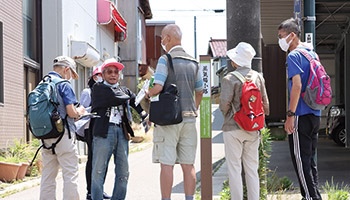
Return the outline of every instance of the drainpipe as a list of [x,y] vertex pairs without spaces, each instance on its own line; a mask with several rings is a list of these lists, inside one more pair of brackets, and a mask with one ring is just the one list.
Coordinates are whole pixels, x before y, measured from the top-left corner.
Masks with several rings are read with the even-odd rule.
[[304,23],[304,41],[312,44],[315,50],[316,50],[315,39],[315,23],[316,19],[315,12],[315,0],[304,0]]

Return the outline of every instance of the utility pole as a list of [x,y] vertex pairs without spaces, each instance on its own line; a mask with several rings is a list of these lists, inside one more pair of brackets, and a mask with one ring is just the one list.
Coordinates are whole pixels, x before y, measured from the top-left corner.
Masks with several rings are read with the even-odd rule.
[[[260,1],[254,0],[226,0],[227,16],[227,50],[233,48],[240,42],[246,42],[252,45],[256,52],[256,54],[252,62],[252,69],[262,73],[262,62],[261,55],[262,57],[261,48],[261,28],[260,5]],[[233,71],[233,67],[227,61],[228,65],[228,71]]]
[[314,49],[316,49],[315,42],[315,23],[316,19],[315,12],[315,0],[305,0],[304,3],[304,13],[305,17],[304,28],[304,32],[305,36],[304,41],[313,45]]

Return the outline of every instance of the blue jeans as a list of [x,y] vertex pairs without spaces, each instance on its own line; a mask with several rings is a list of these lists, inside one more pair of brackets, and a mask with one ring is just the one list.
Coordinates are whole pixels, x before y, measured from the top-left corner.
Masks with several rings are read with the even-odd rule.
[[112,200],[120,200],[125,199],[126,193],[129,174],[128,158],[129,146],[128,140],[125,137],[123,131],[119,126],[113,125],[109,125],[108,131],[107,138],[100,137],[96,136],[93,137],[93,149],[92,172],[91,194],[93,200],[103,200],[103,188],[105,172],[112,154],[114,155],[115,173],[114,187],[112,196]]

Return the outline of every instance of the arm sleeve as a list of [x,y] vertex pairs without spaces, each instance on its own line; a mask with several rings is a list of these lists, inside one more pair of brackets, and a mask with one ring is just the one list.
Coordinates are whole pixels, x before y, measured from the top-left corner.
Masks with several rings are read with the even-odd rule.
[[233,87],[234,88],[231,81],[229,80],[227,76],[222,79],[221,87],[220,102],[219,107],[222,112],[225,117],[232,108],[233,91]]
[[204,86],[203,77],[202,72],[198,71],[197,74],[195,84],[195,90],[198,91],[202,91]]
[[292,77],[298,74],[300,74],[304,73],[304,71],[301,66],[301,55],[297,53],[293,52],[294,53],[290,53],[287,58],[288,74],[288,79],[292,79]]
[[60,94],[63,100],[64,106],[70,105],[71,104],[75,104],[79,102],[77,100],[75,94],[72,88],[70,83],[66,82],[64,82],[59,85],[60,89]]
[[166,80],[168,75],[168,71],[167,60],[162,56],[161,56],[158,61],[155,74],[154,75],[154,83],[159,84],[163,86]]
[[80,104],[86,108],[90,106],[91,104],[91,93],[90,95],[91,91],[90,93],[91,90],[88,88],[87,88],[83,90],[80,97]]

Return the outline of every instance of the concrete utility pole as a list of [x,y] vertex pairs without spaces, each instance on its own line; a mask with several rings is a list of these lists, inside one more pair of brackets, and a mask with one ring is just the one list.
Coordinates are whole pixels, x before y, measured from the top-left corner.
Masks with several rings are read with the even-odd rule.
[[[260,0],[226,0],[227,16],[227,50],[228,50],[234,47],[240,42],[246,42],[252,45],[256,51],[256,55],[253,60],[252,64],[252,68],[258,72],[262,72],[261,47],[261,29],[260,6]],[[233,67],[228,64],[228,71],[232,71]]]

